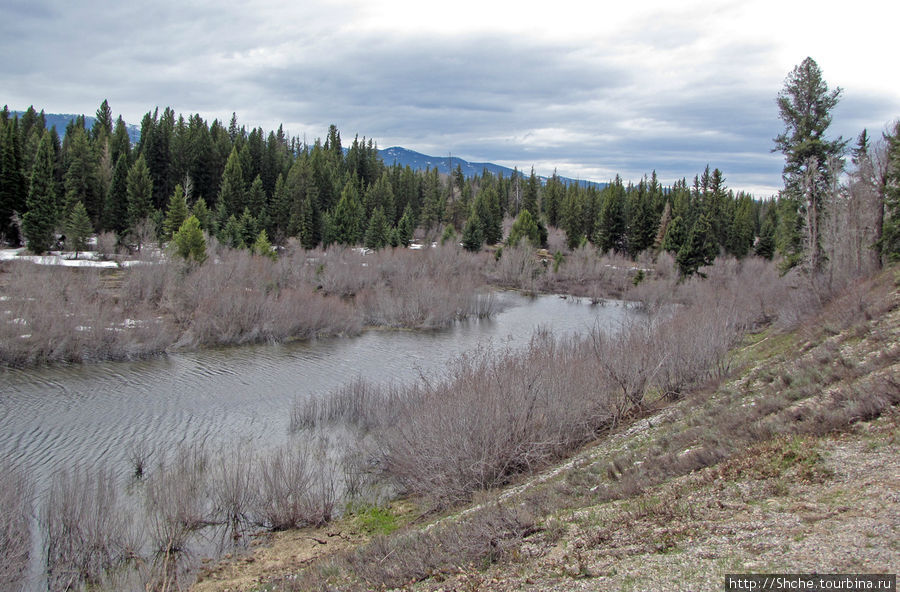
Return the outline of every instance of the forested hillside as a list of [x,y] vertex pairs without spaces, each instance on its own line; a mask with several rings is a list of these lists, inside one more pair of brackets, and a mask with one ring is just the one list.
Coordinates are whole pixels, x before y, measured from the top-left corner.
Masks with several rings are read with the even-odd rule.
[[[762,199],[728,188],[725,173],[709,166],[697,175],[664,186],[653,171],[635,183],[615,177],[604,189],[565,182],[555,175],[543,184],[533,173],[465,175],[459,166],[450,176],[382,162],[374,140],[355,137],[346,149],[339,130],[331,125],[324,139],[308,144],[279,130],[246,129],[234,118],[226,125],[216,120],[209,123],[197,114],[178,115],[170,108],[148,112],[142,119],[140,141],[133,145],[122,117],[114,121],[110,105],[103,101],[89,130],[83,116],[70,123],[63,136],[31,107],[20,117],[0,112],[0,235],[11,245],[27,244],[36,254],[53,248],[58,234],[78,228],[79,201],[94,233],[114,232],[119,243],[132,247],[148,240],[169,241],[190,214],[197,218],[194,226],[232,248],[250,248],[260,237],[279,245],[295,237],[303,247],[362,244],[373,249],[409,244],[416,229],[429,237],[460,235],[467,250],[526,237],[537,246],[547,246],[547,228],[560,228],[570,249],[589,242],[601,252],[616,252],[634,258],[645,252],[671,251],[683,274],[690,275],[722,253],[740,258],[752,253],[770,259],[779,253],[786,268],[809,260],[818,268],[828,259],[832,265],[877,268],[882,254],[896,254],[900,127],[873,141],[863,129],[845,162],[847,140],[824,138],[838,94],[820,89],[812,118],[806,117],[796,103],[800,95],[822,81],[814,62],[798,67],[778,99],[785,132],[776,138],[776,148],[786,154],[785,190],[774,198]],[[504,238],[503,218],[519,218],[510,236]]]

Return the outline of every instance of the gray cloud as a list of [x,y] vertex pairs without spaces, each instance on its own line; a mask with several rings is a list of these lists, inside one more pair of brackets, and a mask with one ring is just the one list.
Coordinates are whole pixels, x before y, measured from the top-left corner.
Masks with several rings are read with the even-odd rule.
[[[105,97],[134,124],[153,106],[172,106],[176,111],[226,119],[235,110],[243,123],[273,127],[283,121],[289,133],[321,136],[330,123],[337,124],[345,136],[366,135],[384,146],[397,144],[421,151],[513,164],[549,175],[555,165],[564,175],[605,180],[616,173],[633,180],[654,169],[668,182],[700,172],[707,163],[724,170],[731,186],[773,190],[780,184],[781,158],[769,152],[780,127],[774,100],[786,74],[761,65],[775,62],[769,44],[734,42],[711,53],[696,43],[709,23],[701,18],[674,25],[663,19],[616,33],[599,33],[593,42],[549,42],[513,34],[424,35],[411,31],[394,35],[345,27],[353,14],[315,5],[285,11],[277,1],[249,7],[237,2],[159,3],[139,7],[93,2],[6,2],[0,20],[0,51],[7,56],[0,77],[10,107],[18,110],[32,103],[49,111],[93,112]],[[835,114],[835,128],[846,136],[893,116],[890,95],[858,97],[849,93]],[[661,65],[646,67],[629,60],[631,53],[658,57]]]

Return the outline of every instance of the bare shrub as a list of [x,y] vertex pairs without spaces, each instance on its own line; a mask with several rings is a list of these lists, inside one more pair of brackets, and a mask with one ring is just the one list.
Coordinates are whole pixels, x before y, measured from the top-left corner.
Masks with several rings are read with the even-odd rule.
[[491,278],[493,282],[501,286],[515,288],[530,292],[537,292],[537,279],[542,268],[535,255],[534,249],[523,244],[513,247],[505,247],[499,259],[491,270]]
[[113,260],[117,252],[118,240],[115,233],[110,231],[109,231],[98,234],[97,239],[97,253],[101,260]]
[[58,473],[54,478],[41,517],[44,539],[48,585],[50,590],[68,590],[94,586],[101,583],[106,574],[122,568],[137,556],[138,544],[129,516],[119,501],[115,479],[110,471],[102,470],[94,474],[83,471]]
[[439,505],[465,500],[476,490],[494,487],[504,483],[514,474],[535,469],[560,456],[592,435],[598,427],[610,423],[613,413],[603,392],[597,388],[596,373],[588,350],[574,341],[559,341],[547,335],[539,335],[525,351],[510,351],[498,356],[484,352],[462,357],[453,364],[450,379],[433,384],[423,382],[400,390],[392,399],[391,408],[393,415],[374,436],[382,453],[381,466],[387,475],[407,491],[426,496]]
[[145,484],[145,507],[148,525],[148,534],[154,555],[152,579],[166,586],[175,584],[185,569],[185,561],[189,554],[193,535],[212,523],[208,486],[209,480],[209,460],[207,451],[199,445],[179,448],[169,462],[161,461],[159,467]]
[[247,446],[239,444],[219,451],[213,463],[211,482],[212,504],[212,520],[224,525],[223,538],[230,538],[232,544],[236,544],[244,538],[252,522],[252,509],[256,501],[257,492],[254,471],[255,458]]
[[256,523],[272,530],[283,530],[307,525],[309,515],[308,498],[313,478],[313,471],[309,448],[305,445],[289,444],[276,449],[259,460],[258,486],[259,490],[254,514]]
[[5,267],[9,270],[9,281],[4,306],[9,312],[0,324],[0,362],[12,365],[23,365],[47,362],[76,362],[139,356],[159,351],[169,339],[166,325],[139,311],[125,312],[103,289],[100,270],[92,269],[54,269],[26,262],[16,262]]
[[6,460],[0,460],[0,527],[0,592],[14,592],[19,591],[26,575],[31,553],[31,523],[33,487],[30,480],[21,470],[13,466]]

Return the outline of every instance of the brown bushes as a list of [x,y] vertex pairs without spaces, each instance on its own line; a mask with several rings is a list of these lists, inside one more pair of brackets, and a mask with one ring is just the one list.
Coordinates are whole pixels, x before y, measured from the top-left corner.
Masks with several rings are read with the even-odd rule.
[[18,469],[5,460],[0,460],[0,524],[0,586],[0,592],[13,592],[18,591],[26,575],[31,553],[31,504],[32,486],[30,480]]
[[54,269],[22,262],[3,262],[0,271],[7,272],[0,316],[0,363],[12,365],[127,358],[162,352],[169,348],[268,342],[358,333],[364,325],[426,329],[445,327],[461,318],[492,315],[497,310],[480,274],[482,263],[478,257],[452,247],[416,251],[401,249],[366,254],[345,248],[326,252],[289,251],[277,262],[250,253],[212,246],[212,256],[200,267],[148,255],[137,264],[114,272],[91,269]]
[[137,556],[138,547],[129,513],[120,502],[115,480],[111,473],[104,471],[92,474],[80,470],[72,473],[63,472],[56,475],[43,508],[41,520],[43,527],[48,586],[50,591],[79,589],[100,584],[108,573],[123,568]]
[[407,492],[423,496],[439,507],[469,499],[474,492],[502,485],[518,474],[533,471],[567,454],[633,410],[642,408],[648,395],[676,397],[694,385],[725,376],[731,370],[730,350],[742,333],[776,317],[778,301],[771,302],[762,295],[781,290],[780,278],[767,266],[754,261],[745,262],[723,261],[708,271],[709,279],[676,284],[673,276],[663,276],[641,289],[645,311],[611,335],[596,330],[585,336],[560,340],[540,332],[524,350],[497,353],[477,352],[456,360],[448,369],[445,379],[402,386],[380,387],[358,380],[328,396],[297,402],[292,415],[293,429],[306,429],[325,424],[343,423],[356,427],[370,447],[383,477]]

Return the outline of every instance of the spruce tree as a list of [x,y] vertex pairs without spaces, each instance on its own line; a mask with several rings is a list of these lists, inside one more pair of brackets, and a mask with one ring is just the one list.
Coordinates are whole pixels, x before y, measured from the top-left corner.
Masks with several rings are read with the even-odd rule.
[[358,244],[363,237],[364,209],[358,195],[355,183],[347,181],[342,192],[341,197],[333,213],[331,221],[333,226],[334,239],[338,244],[349,245]]
[[409,203],[404,210],[404,212],[397,226],[397,237],[399,246],[408,247],[411,243],[414,231],[413,213]]
[[718,252],[718,247],[707,215],[703,213],[689,232],[686,240],[677,253],[676,260],[683,276],[689,276],[698,273],[699,268],[712,264]]
[[93,230],[91,222],[86,209],[81,201],[78,201],[72,208],[64,226],[66,238],[67,248],[75,253],[75,257],[77,260],[79,252],[87,249],[87,242]]
[[204,231],[210,234],[214,232],[214,214],[209,209],[204,198],[200,196],[191,209],[192,215],[197,218],[200,228]]
[[3,237],[17,247],[21,240],[18,229],[13,222],[13,213],[20,215],[25,214],[27,194],[27,188],[26,179],[23,171],[17,118],[0,126],[0,186],[0,237]]
[[133,228],[140,222],[151,214],[153,208],[152,204],[153,188],[150,174],[143,156],[141,154],[130,169],[127,178],[128,226]]
[[68,167],[65,174],[65,195],[64,216],[69,216],[76,202],[81,201],[88,212],[90,219],[95,222],[99,222],[102,206],[97,178],[97,164],[92,149],[88,142],[86,133],[80,127],[75,129],[73,136],[70,140],[68,154]]
[[365,247],[375,250],[379,250],[389,244],[390,238],[390,226],[383,209],[379,206],[373,212],[365,235],[364,242]]
[[259,232],[254,242],[251,247],[251,250],[254,254],[266,257],[274,261],[277,260],[277,253],[273,250],[271,242],[269,240],[265,229],[259,230]]
[[517,246],[523,239],[528,241],[532,247],[537,248],[541,247],[541,237],[538,225],[527,208],[523,208],[511,227],[507,242],[511,246]]
[[102,227],[120,234],[125,231],[128,226],[128,204],[127,181],[129,169],[127,153],[121,153],[115,163],[109,189],[106,195],[105,203],[103,208]]
[[221,180],[221,184],[218,199],[218,203],[222,204],[225,209],[226,215],[239,215],[246,206],[244,191],[244,178],[238,150],[235,146],[228,158]]
[[877,246],[881,251],[884,260],[893,262],[900,261],[900,122],[896,122],[892,133],[886,136],[888,144],[888,156],[885,192],[884,216],[882,234]]
[[50,133],[45,131],[38,147],[33,166],[29,192],[27,200],[27,211],[23,217],[23,229],[28,249],[37,254],[41,254],[51,249],[55,239],[55,229],[57,221],[57,213],[54,175],[55,169]]
[[198,264],[202,263],[207,259],[206,246],[206,241],[198,219],[191,214],[182,224],[178,231],[174,233],[172,243],[173,249],[176,255],[188,261],[193,261]]
[[[482,229],[482,225],[476,216],[472,214],[467,221],[464,227],[462,235],[462,244],[465,249],[471,252],[476,252],[480,250],[484,241],[484,237]],[[523,214],[527,211],[528,210],[523,210]]]
[[170,198],[165,219],[163,223],[163,236],[165,240],[170,240],[190,214],[183,191],[182,186],[178,183],[173,194]]

